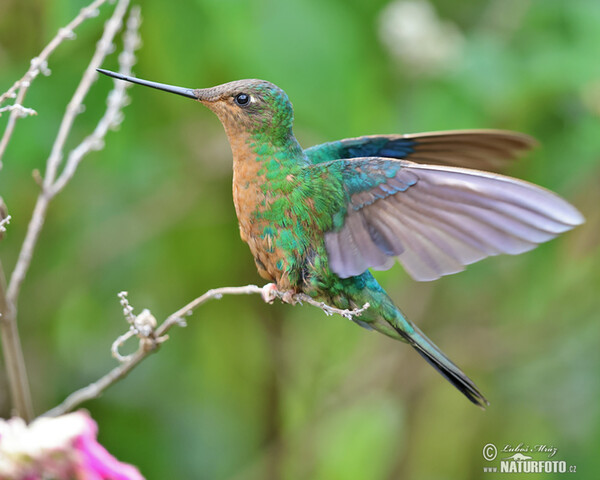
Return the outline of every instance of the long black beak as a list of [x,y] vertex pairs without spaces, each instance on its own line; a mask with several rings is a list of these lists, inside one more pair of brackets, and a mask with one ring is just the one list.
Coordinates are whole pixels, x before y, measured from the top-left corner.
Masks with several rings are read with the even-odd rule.
[[164,91],[184,96],[189,98],[198,99],[194,89],[185,88],[149,81],[129,76],[123,75],[122,74],[98,68],[97,71],[108,76],[118,79],[150,87]]

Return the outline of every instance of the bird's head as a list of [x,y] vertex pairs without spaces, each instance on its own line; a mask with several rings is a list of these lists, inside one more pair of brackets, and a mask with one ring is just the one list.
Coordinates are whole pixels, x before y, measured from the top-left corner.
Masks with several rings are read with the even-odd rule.
[[197,99],[217,115],[228,132],[242,131],[252,134],[261,133],[271,136],[288,133],[291,129],[293,120],[293,111],[292,106],[285,92],[274,84],[263,80],[251,79],[231,82],[211,88],[194,90]]
[[177,94],[198,100],[206,106],[216,114],[230,137],[241,134],[246,134],[252,136],[263,135],[273,141],[284,140],[291,134],[293,119],[293,108],[285,92],[275,85],[267,81],[254,79],[239,80],[204,89],[192,89],[173,86],[144,80],[119,74],[98,68],[98,71],[115,78]]

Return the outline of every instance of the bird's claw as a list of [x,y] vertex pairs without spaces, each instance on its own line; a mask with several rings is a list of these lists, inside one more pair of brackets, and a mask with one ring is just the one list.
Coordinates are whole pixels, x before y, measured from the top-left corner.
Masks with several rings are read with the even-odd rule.
[[262,287],[261,295],[263,299],[266,303],[272,304],[278,296],[279,291],[275,283],[269,283]]
[[296,302],[293,291],[288,290],[288,291],[283,292],[281,299],[283,302],[294,305]]
[[277,285],[273,283],[269,283],[262,287],[261,295],[263,299],[266,303],[272,304],[276,298],[280,298],[284,302],[292,305],[296,303],[294,296],[294,292],[290,290],[286,291],[282,291],[278,289]]

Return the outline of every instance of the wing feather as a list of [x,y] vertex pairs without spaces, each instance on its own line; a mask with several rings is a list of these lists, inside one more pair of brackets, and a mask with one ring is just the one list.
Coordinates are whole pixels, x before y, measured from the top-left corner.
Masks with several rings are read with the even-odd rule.
[[[486,257],[503,253],[518,254],[532,249],[538,244],[549,240],[583,222],[583,217],[573,206],[552,192],[527,182],[492,173],[455,167],[423,165],[412,162],[377,159],[344,160],[344,174],[352,189],[349,195],[348,214],[341,229],[327,233],[325,239],[331,269],[342,277],[357,275],[369,268],[389,268],[391,258],[396,257],[411,276],[420,281],[431,280],[463,270],[464,266]],[[376,180],[363,190],[357,189],[356,174],[363,180],[371,169]]]
[[304,151],[312,163],[316,164],[337,159],[347,159],[363,157],[380,157],[409,160],[418,163],[476,168],[492,171],[499,171],[505,168],[525,151],[534,147],[537,143],[532,137],[517,132],[488,129],[431,132],[401,135],[373,135],[339,140],[314,146]]

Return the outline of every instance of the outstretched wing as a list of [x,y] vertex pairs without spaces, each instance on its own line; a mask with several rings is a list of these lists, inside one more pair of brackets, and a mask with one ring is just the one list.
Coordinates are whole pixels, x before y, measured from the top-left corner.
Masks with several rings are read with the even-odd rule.
[[347,204],[345,210],[336,215],[344,215],[343,222],[337,222],[338,227],[324,234],[330,269],[343,278],[360,274],[369,268],[386,269],[390,267],[395,256],[413,278],[420,281],[428,281],[463,270],[465,266],[486,257],[503,253],[518,254],[527,251],[584,221],[582,215],[572,206],[553,192],[524,181],[497,174],[454,167],[423,165],[407,161],[371,158],[360,158],[349,160],[338,160],[308,168],[324,168],[341,175],[346,193]]
[[408,160],[419,163],[474,168],[490,171],[501,171],[523,152],[535,146],[537,142],[530,136],[515,132],[499,130],[457,130],[401,135],[376,135],[345,139],[317,145],[304,150],[313,164],[339,159],[346,159],[364,157],[382,157]]

